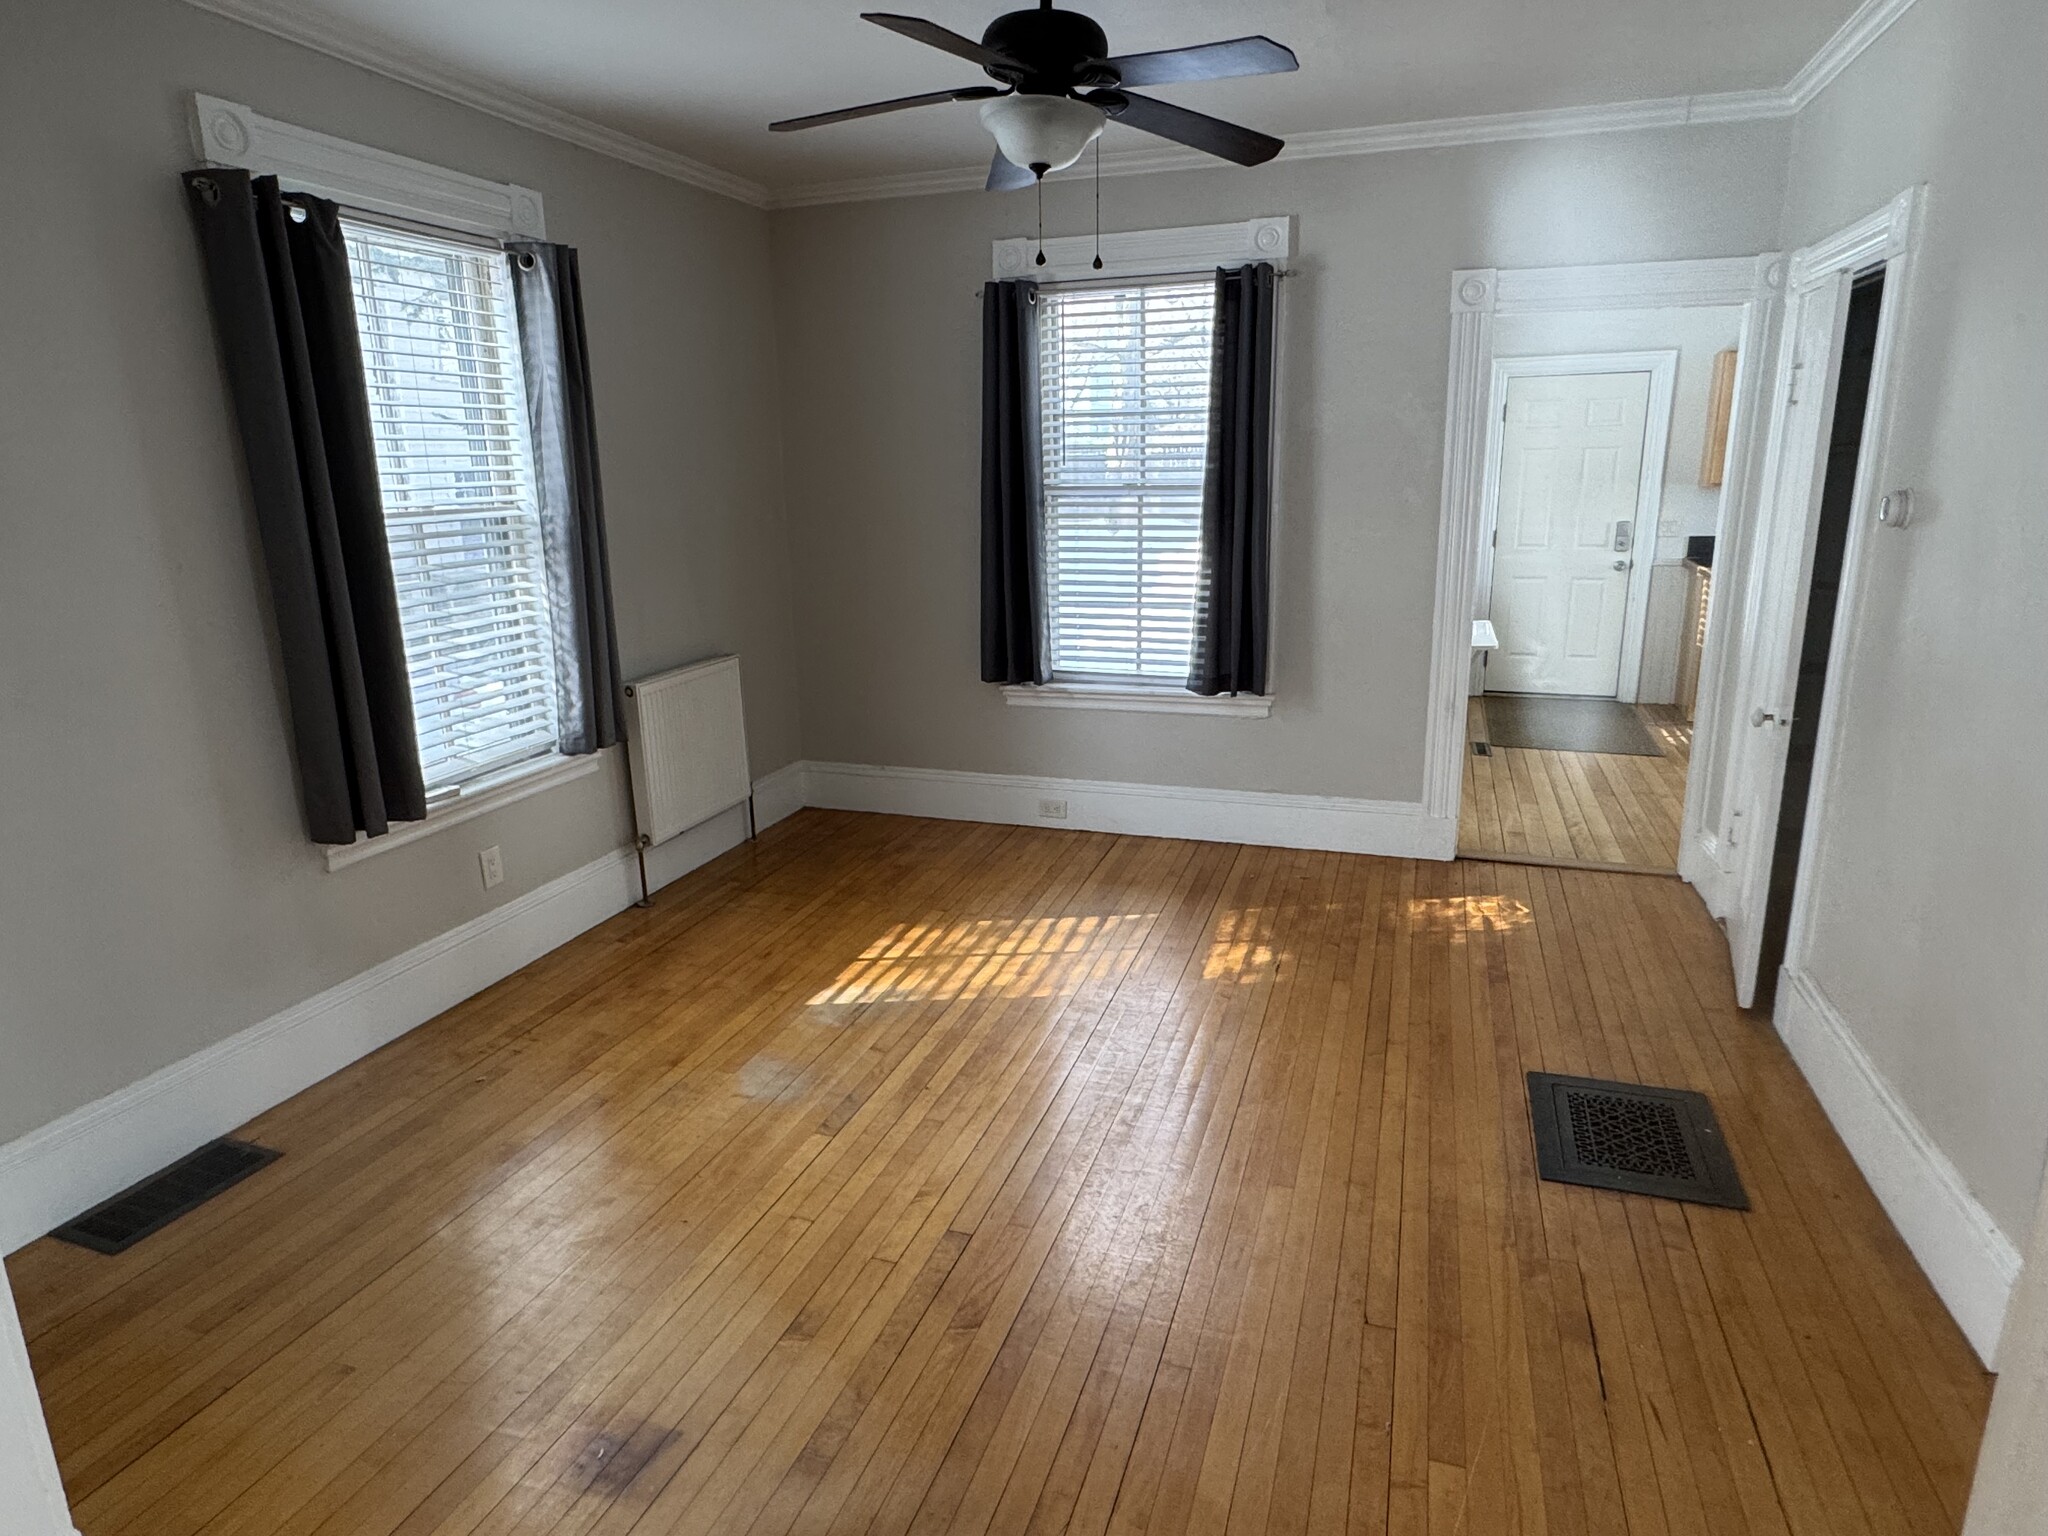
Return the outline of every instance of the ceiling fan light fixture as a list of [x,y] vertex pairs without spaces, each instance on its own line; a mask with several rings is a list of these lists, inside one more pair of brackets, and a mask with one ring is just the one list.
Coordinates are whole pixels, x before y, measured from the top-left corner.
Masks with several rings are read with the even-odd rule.
[[984,102],[979,110],[980,120],[993,137],[1004,158],[1041,176],[1071,166],[1104,129],[1105,113],[1100,107],[1066,96],[1016,93]]

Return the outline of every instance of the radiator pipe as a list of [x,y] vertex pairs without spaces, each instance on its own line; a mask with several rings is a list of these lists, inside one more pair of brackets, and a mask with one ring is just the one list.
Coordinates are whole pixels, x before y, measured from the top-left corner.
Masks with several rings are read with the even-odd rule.
[[635,841],[635,848],[638,866],[641,895],[635,906],[641,908],[650,908],[654,906],[649,888],[645,854],[649,841],[645,834],[637,834]]

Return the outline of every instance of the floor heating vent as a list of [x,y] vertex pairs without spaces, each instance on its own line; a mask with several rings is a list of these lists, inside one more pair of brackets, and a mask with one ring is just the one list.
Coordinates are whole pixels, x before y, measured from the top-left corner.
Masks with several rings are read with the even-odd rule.
[[1478,756],[1489,757],[1493,754],[1490,742],[1478,741],[1472,741],[1471,746],[1472,753]]
[[1532,1072],[1527,1077],[1540,1176],[1546,1180],[1746,1210],[1750,1205],[1708,1099],[1698,1092]]
[[205,1146],[52,1232],[53,1237],[106,1254],[120,1253],[249,1176],[281,1155],[278,1151],[246,1142],[223,1138]]

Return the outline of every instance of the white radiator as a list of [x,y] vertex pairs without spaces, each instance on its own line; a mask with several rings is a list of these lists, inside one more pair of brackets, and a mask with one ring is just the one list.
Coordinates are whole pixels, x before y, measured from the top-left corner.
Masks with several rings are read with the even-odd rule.
[[646,846],[660,843],[749,798],[751,788],[742,714],[739,657],[725,655],[626,684],[628,745],[636,826]]

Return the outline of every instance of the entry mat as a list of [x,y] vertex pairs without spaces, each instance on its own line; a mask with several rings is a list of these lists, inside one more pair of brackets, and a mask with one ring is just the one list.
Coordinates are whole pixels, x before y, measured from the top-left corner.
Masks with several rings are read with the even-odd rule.
[[1531,1072],[1527,1078],[1539,1174],[1545,1180],[1746,1210],[1749,1202],[1708,1099],[1694,1091]]
[[1494,747],[1662,757],[1662,750],[1632,705],[1609,699],[1517,694],[1486,694],[1483,701],[1487,737]]

